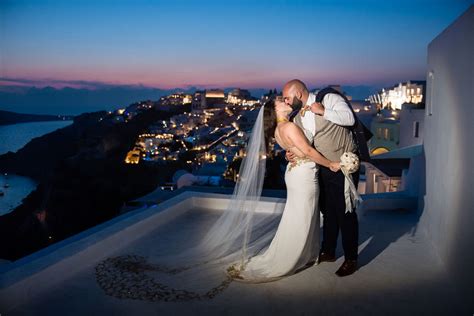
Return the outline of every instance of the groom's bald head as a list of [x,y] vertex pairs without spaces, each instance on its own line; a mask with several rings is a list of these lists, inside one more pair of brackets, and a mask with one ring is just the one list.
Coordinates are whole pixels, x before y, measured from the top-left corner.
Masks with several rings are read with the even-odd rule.
[[286,103],[290,105],[294,103],[295,102],[295,98],[301,101],[305,104],[305,103],[308,98],[309,92],[306,86],[301,80],[298,79],[294,79],[289,81],[284,85],[282,92],[283,97]]
[[297,79],[294,79],[289,81],[284,85],[283,90],[283,92],[287,91],[288,92],[298,91],[303,92],[305,91],[308,92],[308,90],[306,86],[301,80]]

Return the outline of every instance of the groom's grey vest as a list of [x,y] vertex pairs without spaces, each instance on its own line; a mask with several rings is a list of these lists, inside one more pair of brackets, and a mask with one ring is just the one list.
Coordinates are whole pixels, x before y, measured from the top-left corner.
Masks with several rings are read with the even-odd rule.
[[[315,115],[315,134],[313,140],[313,144],[316,150],[318,151],[328,159],[332,161],[339,161],[341,156],[345,152],[356,152],[356,146],[354,141],[352,132],[347,128],[331,122],[319,115]],[[301,118],[301,116],[298,112],[294,119],[294,123],[304,130]]]

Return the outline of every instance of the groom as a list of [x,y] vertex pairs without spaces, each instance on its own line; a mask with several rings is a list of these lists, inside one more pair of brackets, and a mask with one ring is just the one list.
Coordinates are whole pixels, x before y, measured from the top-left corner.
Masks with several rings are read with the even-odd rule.
[[[357,153],[357,147],[350,127],[354,125],[357,119],[349,105],[342,96],[335,93],[329,93],[324,96],[321,103],[316,102],[316,95],[309,92],[303,81],[294,79],[286,83],[282,92],[285,103],[296,109],[301,109],[293,120],[313,142],[313,146],[328,159],[334,161],[339,161],[341,156],[345,152],[352,152]],[[347,276],[357,271],[358,247],[358,219],[355,210],[346,213],[344,190],[344,183],[345,177],[341,171],[335,173],[320,165],[319,175],[320,199],[319,205],[323,218],[323,239],[318,262],[332,262],[336,260],[335,253],[339,231],[341,231],[345,260],[341,267],[335,272],[339,276]],[[354,172],[353,179],[357,188],[359,178],[359,172]],[[288,151],[285,157],[292,163],[295,155]]]

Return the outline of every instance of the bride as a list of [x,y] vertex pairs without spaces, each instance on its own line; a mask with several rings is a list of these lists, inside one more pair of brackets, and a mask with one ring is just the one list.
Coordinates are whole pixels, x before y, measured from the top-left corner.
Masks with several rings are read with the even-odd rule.
[[[319,251],[319,212],[318,207],[319,187],[317,181],[318,164],[328,167],[334,172],[340,170],[340,163],[328,160],[314,149],[301,129],[288,120],[292,108],[279,99],[269,101],[260,109],[246,148],[246,155],[241,164],[239,177],[227,207],[206,229],[204,237],[194,244],[192,240],[183,241],[186,247],[177,251],[170,247],[151,249],[146,257],[132,254],[108,258],[96,265],[96,278],[99,285],[108,295],[124,298],[151,300],[178,301],[194,299],[211,299],[221,292],[234,280],[252,283],[269,282],[294,273],[300,268],[317,259]],[[262,190],[265,173],[268,143],[273,137],[284,150],[290,150],[298,157],[295,164],[288,164],[285,174],[287,197],[283,213],[276,203],[275,209],[263,213],[258,211],[262,206]]]
[[275,235],[266,251],[259,255],[250,258],[247,264],[241,267],[232,266],[229,271],[237,280],[249,282],[265,282],[272,281],[293,273],[297,270],[316,260],[319,253],[319,212],[318,205],[319,189],[317,177],[318,169],[318,164],[327,167],[336,173],[340,168],[340,163],[328,160],[313,148],[301,129],[295,124],[289,121],[289,116],[292,111],[291,107],[281,100],[276,100],[265,103],[263,116],[264,122],[264,131],[267,142],[273,136],[278,144],[284,149],[293,153],[297,156],[296,163],[287,165],[285,180],[287,191],[287,197],[285,207]]

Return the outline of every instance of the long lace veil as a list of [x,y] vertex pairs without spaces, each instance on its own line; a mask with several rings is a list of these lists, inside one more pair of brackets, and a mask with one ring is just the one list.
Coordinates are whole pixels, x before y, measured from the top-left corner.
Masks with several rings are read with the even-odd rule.
[[180,300],[179,295],[171,294],[173,289],[179,289],[187,299],[208,297],[215,294],[218,289],[222,290],[230,281],[227,268],[231,265],[243,270],[248,259],[266,248],[275,234],[281,209],[268,210],[263,214],[257,211],[260,205],[266,166],[266,146],[264,134],[264,107],[262,105],[252,129],[246,149],[246,155],[242,161],[239,172],[239,177],[227,207],[210,226],[202,239],[194,245],[177,253],[154,255],[147,258],[148,264],[132,262],[135,270],[138,263],[148,273],[147,278],[153,275],[154,282],[159,288],[154,290],[164,296],[174,295],[172,300]]
[[266,240],[261,240],[262,236],[256,233],[256,225],[261,224],[263,220],[254,217],[261,198],[266,166],[266,147],[264,133],[264,105],[259,110],[255,123],[250,134],[246,149],[246,153],[241,163],[238,179],[228,205],[221,215],[212,225],[197,246],[182,253],[173,259],[182,259],[182,262],[193,261],[199,256],[200,260],[194,264],[208,263],[212,261],[227,258],[225,261],[236,260],[238,256],[242,269],[249,256],[253,255],[252,249],[259,250]]
[[[242,263],[245,260],[250,233],[252,229],[252,219],[261,196],[265,174],[266,162],[266,149],[263,128],[263,119],[264,105],[260,110],[250,136],[245,155],[240,167],[238,180],[226,211],[222,215],[213,226],[206,235],[203,240],[201,246],[207,248],[210,252],[208,256],[217,258],[233,252],[240,246],[242,247]],[[238,241],[242,242],[241,246]]]

